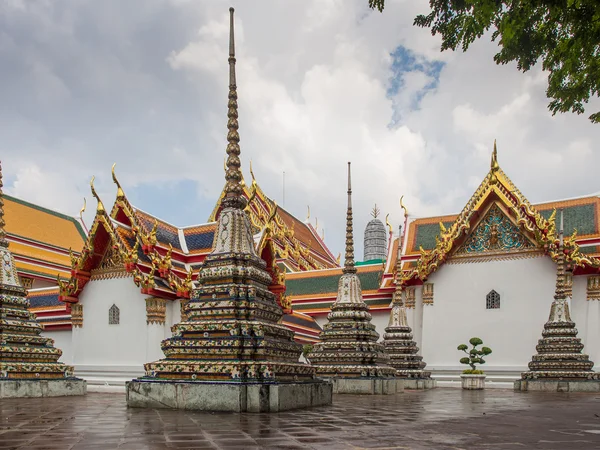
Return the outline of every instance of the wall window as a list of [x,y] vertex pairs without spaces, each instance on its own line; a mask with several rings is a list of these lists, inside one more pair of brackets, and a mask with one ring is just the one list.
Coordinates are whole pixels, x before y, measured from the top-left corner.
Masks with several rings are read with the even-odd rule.
[[486,299],[486,309],[499,309],[500,307],[500,296],[494,289],[487,294]]
[[119,308],[115,305],[113,304],[111,308],[109,310],[109,325],[116,325],[120,323],[120,312]]

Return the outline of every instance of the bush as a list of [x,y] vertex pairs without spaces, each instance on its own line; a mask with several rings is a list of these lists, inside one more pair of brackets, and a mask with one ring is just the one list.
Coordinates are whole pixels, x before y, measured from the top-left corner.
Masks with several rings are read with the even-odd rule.
[[477,369],[476,364],[485,364],[484,356],[491,354],[492,350],[488,347],[481,347],[481,349],[476,348],[484,343],[479,337],[474,337],[469,340],[469,342],[473,347],[469,350],[467,344],[460,344],[457,348],[457,350],[462,351],[468,355],[467,357],[463,357],[459,360],[461,364],[469,365],[472,369],[467,369],[463,371],[463,374],[484,374],[483,370]]

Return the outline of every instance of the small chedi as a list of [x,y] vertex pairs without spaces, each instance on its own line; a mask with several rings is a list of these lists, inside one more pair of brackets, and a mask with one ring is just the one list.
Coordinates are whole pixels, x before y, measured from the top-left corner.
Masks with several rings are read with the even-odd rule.
[[332,399],[332,384],[316,378],[313,366],[300,363],[301,345],[293,341],[294,333],[279,322],[283,314],[274,294],[267,289],[272,280],[264,261],[256,254],[250,221],[244,209],[245,201],[242,196],[238,118],[233,27],[233,7],[230,11],[230,72],[228,114],[226,185],[212,251],[206,258],[199,272],[198,279],[199,286],[192,291],[192,297],[186,306],[185,320],[172,328],[174,336],[163,341],[162,348],[166,358],[145,365],[146,376],[127,384],[127,401],[129,406],[221,411],[275,412],[290,409],[329,404]]
[[395,379],[396,369],[388,365],[389,359],[382,344],[377,342],[379,337],[371,320],[369,309],[362,296],[360,280],[357,275],[354,259],[353,230],[351,192],[350,163],[348,163],[348,198],[345,264],[342,275],[339,280],[337,297],[328,316],[328,323],[324,325],[320,338],[322,342],[315,344],[308,358],[316,368],[319,376],[332,379],[334,383],[334,393],[393,394],[402,389],[403,385]]
[[0,398],[17,397],[40,397],[82,395],[86,393],[86,382],[73,377],[73,368],[57,361],[63,352],[55,347],[53,339],[40,336],[43,327],[37,322],[35,314],[28,311],[29,303],[26,294],[17,274],[14,258],[9,249],[4,220],[2,184],[2,170],[0,164],[0,255],[2,267],[0,271]]
[[412,329],[408,324],[406,310],[402,299],[403,291],[400,283],[397,283],[392,302],[392,308],[388,325],[383,336],[383,344],[390,359],[390,366],[396,369],[396,374],[398,378],[403,380],[404,388],[415,389],[429,389],[435,387],[435,381],[431,377],[431,372],[423,370],[426,366],[422,356],[417,354],[419,349],[416,343],[413,339]]
[[561,218],[560,231],[558,243],[554,244],[556,252],[557,271],[555,293],[551,306],[549,318],[545,324],[542,336],[536,347],[537,353],[529,364],[529,371],[522,373],[521,378],[515,382],[515,389],[525,391],[532,390],[555,391],[600,391],[600,374],[592,370],[594,363],[590,361],[588,355],[582,353],[584,346],[577,334],[576,324],[571,318],[566,287],[566,264],[565,260],[570,251],[564,244],[563,229],[563,215],[561,210]]

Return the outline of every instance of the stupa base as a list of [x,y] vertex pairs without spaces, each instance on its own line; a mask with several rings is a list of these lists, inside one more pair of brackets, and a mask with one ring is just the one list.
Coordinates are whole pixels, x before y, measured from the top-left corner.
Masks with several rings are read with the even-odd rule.
[[514,383],[514,390],[519,391],[533,391],[556,392],[600,392],[600,380],[568,380],[547,379],[543,380],[516,380]]
[[85,395],[87,390],[86,381],[78,378],[70,378],[68,379],[44,380],[16,380],[8,379],[0,380],[0,398],[29,398],[50,397],[73,396]]
[[327,405],[332,404],[332,384],[323,380],[305,382],[277,383],[243,383],[165,381],[137,379],[126,383],[126,399],[128,407],[175,409],[221,412],[262,412],[267,413]]
[[371,395],[391,395],[405,391],[402,380],[394,378],[332,378],[333,384],[333,394],[348,394]]
[[434,379],[428,378],[421,379],[417,378],[398,378],[398,381],[403,381],[404,389],[417,390],[423,390],[432,389],[436,387],[436,382]]

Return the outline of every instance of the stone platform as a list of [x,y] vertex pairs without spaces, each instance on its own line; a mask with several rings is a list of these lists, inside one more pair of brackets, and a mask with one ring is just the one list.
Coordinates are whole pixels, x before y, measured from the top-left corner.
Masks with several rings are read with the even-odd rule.
[[437,384],[435,379],[431,379],[403,378],[398,378],[398,381],[403,383],[404,389],[419,390],[424,390],[431,389],[435,388]]
[[333,387],[331,383],[323,381],[290,383],[244,383],[193,382],[149,381],[139,379],[126,383],[126,397],[128,406],[136,408],[159,408],[222,412],[277,412],[316,406],[331,405]]
[[402,380],[391,378],[333,378],[333,394],[350,394],[373,395],[391,395],[405,391]]
[[583,380],[579,381],[559,380],[516,380],[514,383],[514,391],[533,391],[556,392],[600,392],[600,380]]
[[76,378],[70,379],[44,380],[0,380],[0,398],[24,398],[47,397],[76,396],[85,395],[87,390],[86,381]]

